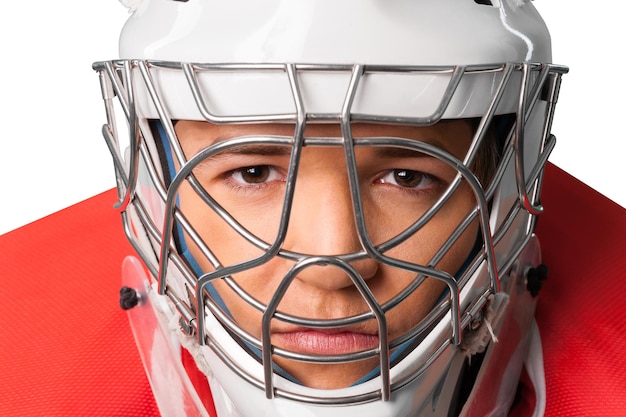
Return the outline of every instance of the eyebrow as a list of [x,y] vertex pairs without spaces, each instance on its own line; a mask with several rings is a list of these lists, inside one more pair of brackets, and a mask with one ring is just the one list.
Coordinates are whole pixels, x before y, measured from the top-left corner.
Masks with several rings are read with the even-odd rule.
[[[226,158],[237,155],[264,156],[290,156],[292,147],[285,145],[276,145],[254,144],[235,147],[224,151],[210,157],[209,159],[219,159]],[[380,158],[415,158],[430,157],[430,155],[420,151],[411,149],[389,146],[374,146],[375,155]],[[437,140],[430,138],[422,142],[437,147],[447,152],[450,152]]]
[[[383,158],[417,158],[430,157],[432,156],[422,151],[400,147],[388,146],[375,147],[376,156]],[[420,140],[416,139],[411,140],[440,149],[451,154],[451,150],[440,140],[429,136]]]
[[254,145],[247,145],[231,148],[210,156],[211,157],[206,158],[204,162],[209,161],[217,161],[227,159],[231,157],[243,155],[244,156],[270,156],[289,157],[291,154],[291,147],[280,145],[270,145],[256,144]]
[[232,148],[219,154],[230,155],[228,154],[239,155],[249,155],[272,156],[289,156],[291,153],[291,147],[283,145],[264,145],[261,144],[257,145],[248,145]]
[[376,156],[380,158],[415,158],[428,157],[431,156],[425,153],[415,150],[403,148],[389,147],[376,148],[375,152]]

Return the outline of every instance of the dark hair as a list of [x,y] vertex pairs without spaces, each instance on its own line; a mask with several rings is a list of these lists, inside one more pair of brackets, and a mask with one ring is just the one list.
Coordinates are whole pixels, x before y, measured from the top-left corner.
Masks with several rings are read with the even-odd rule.
[[[479,180],[484,188],[488,187],[497,168],[501,158],[504,145],[515,120],[515,115],[511,114],[495,116],[488,128],[484,139],[480,145],[479,151],[469,167]],[[475,134],[480,122],[480,118],[472,118],[467,120]]]

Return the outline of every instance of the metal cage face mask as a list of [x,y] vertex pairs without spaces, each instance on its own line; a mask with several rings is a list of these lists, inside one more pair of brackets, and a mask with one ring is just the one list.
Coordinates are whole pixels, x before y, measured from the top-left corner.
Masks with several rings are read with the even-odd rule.
[[[158,293],[168,296],[176,306],[183,329],[252,384],[264,390],[267,397],[284,397],[312,403],[361,402],[390,398],[393,392],[423,375],[428,366],[447,350],[461,348],[464,335],[476,322],[490,295],[500,293],[501,279],[530,239],[538,204],[540,175],[555,140],[548,133],[562,68],[549,65],[517,64],[475,68],[452,67],[448,68],[337,66],[228,66],[194,65],[141,61],[117,61],[96,64],[108,102],[118,98],[129,126],[128,150],[119,149],[126,126],[110,123],[103,130],[114,158],[127,230],[158,282]],[[333,196],[333,200],[349,198],[354,232],[360,246],[351,252],[319,254],[293,250],[286,246],[304,155],[311,149],[334,149],[344,167],[347,196]],[[418,199],[408,199],[404,204],[413,204],[413,217],[396,218],[412,211],[395,206],[384,220],[402,225],[381,236],[374,236],[369,197],[364,197],[365,171],[378,172],[378,168],[363,167],[359,154],[364,150],[389,154],[414,154],[436,161],[452,173],[425,205]],[[352,135],[357,127],[374,125],[393,131],[398,125],[422,128],[448,122],[440,120],[465,78],[483,75],[499,80],[483,116],[475,119],[465,154],[456,156],[432,144],[412,138]],[[214,72],[236,74],[240,71],[281,74],[289,83],[296,112],[269,115],[215,114],[207,106],[208,98],[198,85],[203,74]],[[153,79],[162,71],[185,73],[197,107],[214,126],[237,126],[241,123],[281,122],[279,130],[293,131],[292,136],[265,134],[227,137],[200,148],[194,155],[186,155],[172,119]],[[448,79],[440,102],[432,114],[413,118],[354,112],[353,103],[370,73],[421,77],[434,74]],[[281,311],[281,302],[298,276],[315,267],[322,276],[328,268],[338,269],[359,293],[366,308],[356,315],[323,319]],[[376,358],[375,377],[364,383],[373,389],[352,396],[327,394],[317,397],[297,392],[301,389],[276,368],[275,357],[311,363],[340,363]],[[292,351],[273,345],[270,328],[273,322],[305,329],[341,329],[372,323],[379,342],[367,350],[333,355],[320,355]],[[260,210],[274,210],[270,235],[254,231],[260,225],[238,216],[238,211],[253,210],[254,217],[269,218],[252,207],[239,208],[242,200],[257,198],[246,194],[234,201],[222,198],[211,183],[225,173],[249,176],[253,188],[261,176],[264,186],[272,182],[272,205],[260,205]],[[428,258],[419,263],[399,249],[437,218],[462,187],[474,201]],[[299,79],[312,72],[349,74],[349,84],[338,114],[308,112]],[[391,338],[386,317],[428,279],[442,282],[446,289],[429,313],[396,338]],[[366,259],[412,277],[391,299],[378,300],[356,265]],[[237,276],[254,274],[256,282],[268,279],[256,271],[277,259],[286,265],[269,298],[260,300],[237,281]],[[258,334],[252,334],[238,322],[213,286],[218,280],[258,313]],[[437,267],[473,224],[476,243],[458,270],[442,270]],[[482,184],[472,169],[490,141],[500,141],[499,160]],[[237,256],[229,263],[220,254],[220,240],[235,239],[242,253],[255,253],[249,258]],[[148,91],[159,118],[144,118],[133,104],[138,101],[139,91]],[[253,372],[231,355],[233,339],[263,370],[263,375]],[[341,134],[333,137],[309,137],[305,128],[333,124]],[[505,118],[513,122],[502,123],[503,97],[517,91],[517,108]],[[531,152],[522,145],[530,120],[538,142]],[[194,199],[206,216],[185,213],[185,199]],[[259,172],[270,168],[256,160],[277,161],[281,174]],[[216,237],[201,228],[209,216],[220,232]],[[420,173],[397,169],[385,174],[403,179]],[[411,349],[419,354],[417,362],[402,366]],[[294,393],[281,386],[286,383],[297,387]],[[237,157],[249,162],[224,162]],[[146,244],[141,230],[145,230],[150,244]],[[268,182],[267,175],[280,175]],[[108,119],[114,121],[113,106]],[[220,168],[219,174],[206,174]],[[222,344],[224,335],[231,341]]]
[[[262,59],[230,64],[193,63],[166,45],[161,59],[124,59],[93,64],[100,77],[108,120],[102,131],[113,157],[125,231],[152,276],[154,287],[143,295],[182,346],[189,350],[208,379],[219,415],[257,415],[260,409],[272,415],[446,415],[453,411],[469,417],[477,405],[495,410],[510,405],[525,352],[535,299],[525,288],[525,273],[541,261],[533,231],[541,206],[539,200],[543,168],[556,140],[549,132],[564,67],[521,59],[499,64],[341,64],[331,50],[327,64],[315,53],[299,61]],[[475,355],[480,370],[467,397],[454,400],[469,357]],[[352,374],[338,385],[311,386],[308,376]],[[186,8],[174,1],[159,0],[154,7]],[[497,356],[508,358],[506,376],[495,364]],[[467,10],[497,12],[497,8],[473,4]],[[138,19],[148,19],[150,7],[137,10]],[[135,56],[130,47],[122,55]]]

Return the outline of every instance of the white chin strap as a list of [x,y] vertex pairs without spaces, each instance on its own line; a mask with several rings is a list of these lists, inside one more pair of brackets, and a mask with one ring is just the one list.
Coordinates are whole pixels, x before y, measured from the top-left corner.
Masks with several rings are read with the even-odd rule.
[[530,331],[530,338],[529,349],[525,361],[525,366],[531,382],[533,386],[535,394],[535,409],[532,417],[540,417],[544,415],[546,404],[546,390],[543,358],[541,338],[539,330],[536,322],[534,319]]

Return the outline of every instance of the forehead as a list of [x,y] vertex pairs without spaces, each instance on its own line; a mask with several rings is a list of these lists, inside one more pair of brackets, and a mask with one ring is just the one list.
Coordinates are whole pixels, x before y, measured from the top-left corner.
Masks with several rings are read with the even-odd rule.
[[[472,123],[466,119],[458,119],[456,120],[444,120],[434,125],[426,126],[390,125],[371,123],[355,123],[350,126],[353,137],[400,137],[425,142],[441,148],[456,155],[461,154],[467,149],[473,136]],[[181,120],[176,122],[175,129],[183,148],[199,150],[215,143],[235,137],[257,135],[294,136],[295,125],[274,123],[260,124],[226,124],[220,125],[202,121]],[[305,129],[305,137],[342,137],[340,124],[320,123],[322,124],[308,124]]]

